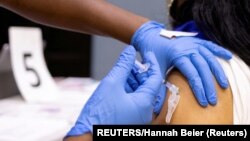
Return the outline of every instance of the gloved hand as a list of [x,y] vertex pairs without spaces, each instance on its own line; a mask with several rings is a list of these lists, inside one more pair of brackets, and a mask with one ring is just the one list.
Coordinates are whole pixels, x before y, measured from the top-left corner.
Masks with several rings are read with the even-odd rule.
[[104,78],[96,90],[86,104],[79,117],[75,125],[68,134],[67,136],[74,136],[81,135],[85,133],[92,132],[92,126],[100,124],[148,124],[152,121],[153,105],[157,93],[162,82],[162,78],[158,63],[153,53],[151,52],[145,54],[145,61],[151,64],[148,73],[149,78],[132,93],[128,93],[125,91],[125,87],[127,84],[127,80],[134,64],[136,55],[136,50],[132,47],[128,47],[121,55],[117,63],[107,76]]
[[[131,93],[137,90],[139,86],[143,84],[144,82],[148,80],[148,76],[149,77],[147,72],[139,73],[138,70],[140,70],[140,65],[139,67],[136,63],[133,68],[125,86],[125,90],[130,93]],[[155,99],[154,106],[154,110],[153,110],[156,115],[158,115],[160,113],[161,109],[166,97],[166,87],[164,83],[161,83],[161,85],[158,93]]]
[[[203,106],[207,106],[209,101],[210,104],[217,104],[217,98],[215,86],[213,81],[212,72],[222,88],[227,88],[229,84],[222,68],[216,59],[213,54],[228,60],[232,58],[232,54],[228,51],[219,46],[208,41],[203,40],[193,37],[180,37],[172,39],[168,39],[164,37],[160,36],[160,32],[164,27],[163,25],[152,21],[141,26],[136,32],[132,38],[131,44],[136,47],[143,57],[148,51],[154,52],[160,66],[162,75],[165,76],[166,71],[173,66],[179,69],[183,75],[187,78],[192,89],[199,103]],[[160,93],[160,97],[164,98],[164,93]],[[163,103],[159,103],[161,108]]]

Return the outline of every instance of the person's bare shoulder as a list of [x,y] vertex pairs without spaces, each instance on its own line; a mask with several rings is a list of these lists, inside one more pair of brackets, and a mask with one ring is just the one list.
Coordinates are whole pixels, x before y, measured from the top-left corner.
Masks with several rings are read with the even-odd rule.
[[[209,105],[209,106],[205,108],[200,106],[195,98],[193,93],[187,81],[183,75],[177,71],[175,70],[170,73],[168,77],[168,81],[171,83],[176,85],[180,90],[180,97],[181,95],[180,101],[172,118],[171,123],[172,124],[233,124],[233,101],[232,94],[230,88],[225,90],[223,89],[215,82],[217,92],[218,100],[217,104],[214,106]],[[156,124],[161,124],[165,123],[165,119],[167,111],[167,98],[165,101],[164,105],[160,114],[160,115],[152,122]]]

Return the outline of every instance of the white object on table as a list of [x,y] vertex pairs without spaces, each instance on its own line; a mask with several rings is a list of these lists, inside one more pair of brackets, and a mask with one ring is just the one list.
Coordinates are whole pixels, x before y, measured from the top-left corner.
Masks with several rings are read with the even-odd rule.
[[52,101],[58,98],[58,90],[46,66],[44,59],[43,53],[43,49],[42,34],[39,28],[15,27],[11,27],[9,30],[9,36],[11,52],[11,58],[12,66],[16,82],[22,95],[26,101],[31,102],[43,102]]
[[62,140],[67,131],[73,126],[82,109],[89,98],[99,84],[100,83],[89,78],[68,78],[56,79],[57,84],[55,83],[48,70],[44,60],[42,44],[42,34],[40,29],[36,28],[29,28],[13,27],[9,30],[11,53],[11,59],[14,75],[20,91],[24,99],[20,96],[13,97],[8,99],[0,100],[0,141],[56,141]]

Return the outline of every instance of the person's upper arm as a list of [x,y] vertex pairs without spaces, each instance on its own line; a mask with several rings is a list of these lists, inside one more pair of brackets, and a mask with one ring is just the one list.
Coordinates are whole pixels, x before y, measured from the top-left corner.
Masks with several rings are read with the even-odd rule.
[[[209,106],[205,108],[200,106],[195,98],[189,85],[187,81],[182,74],[175,70],[169,74],[168,79],[169,82],[179,87],[180,93],[180,100],[178,105],[173,115],[171,122],[171,124],[232,124],[233,122],[233,101],[231,92],[230,88],[226,90],[222,89],[215,81],[218,99],[217,105],[213,106],[209,105]],[[168,96],[165,101],[164,105],[159,116],[152,122],[157,124],[161,124],[165,123],[165,119],[167,111],[167,104]],[[169,90],[167,95],[169,96]]]

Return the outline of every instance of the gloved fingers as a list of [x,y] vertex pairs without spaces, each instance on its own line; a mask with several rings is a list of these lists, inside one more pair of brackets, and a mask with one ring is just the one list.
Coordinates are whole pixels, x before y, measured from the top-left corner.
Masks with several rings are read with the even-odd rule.
[[139,84],[133,73],[133,70],[132,70],[128,78],[127,82],[131,89],[134,91],[139,87]]
[[129,77],[127,81],[131,88],[135,91],[139,86],[140,85],[142,85],[148,78],[148,73],[146,72],[140,73],[137,71],[141,68],[138,66],[136,65],[138,64],[134,64],[133,68],[130,75],[129,76]]
[[203,58],[203,57],[198,54],[192,54],[190,57],[192,62],[196,68],[201,78],[203,85],[203,86],[205,90],[205,94],[207,99],[210,104],[215,105],[217,102],[217,98],[216,91],[214,83],[212,74],[209,67],[207,63]]
[[153,109],[155,114],[158,115],[159,115],[160,112],[165,101],[166,95],[166,86],[163,84],[162,83],[159,91],[156,97],[156,100],[154,105],[154,109]]
[[149,94],[155,97],[158,93],[160,87],[162,83],[162,77],[159,65],[154,54],[152,52],[148,52],[145,56],[145,62],[150,63],[150,67],[148,71],[149,78],[141,85],[140,86],[136,91],[136,92],[144,94]]
[[208,64],[212,72],[219,84],[222,88],[228,88],[229,85],[227,77],[224,72],[223,69],[216,58],[214,56],[208,49],[201,47],[199,49],[200,54],[204,57]]
[[186,57],[181,57],[174,61],[174,66],[179,69],[182,74],[186,77],[192,90],[193,91],[196,98],[200,104],[200,105],[205,106],[209,105],[208,104],[208,102],[206,98],[202,82],[200,77],[196,69],[189,59]]
[[125,85],[125,89],[126,93],[133,93],[134,92],[133,88],[128,84],[130,83],[126,83]]
[[231,52],[216,44],[210,41],[207,41],[203,40],[202,43],[203,47],[204,46],[209,50],[215,55],[219,57],[224,59],[229,60],[232,58],[232,54]]
[[115,83],[121,82],[124,86],[129,76],[134,65],[135,60],[136,56],[136,52],[134,48],[135,47],[129,46],[128,47],[124,49],[124,50],[121,54],[116,64],[113,68],[109,73],[105,79],[105,80],[109,80]]
[[133,75],[136,79],[139,84],[140,85],[144,83],[148,78],[148,73],[146,72],[140,73],[137,71],[141,68],[136,64],[135,64],[132,70],[132,73]]

